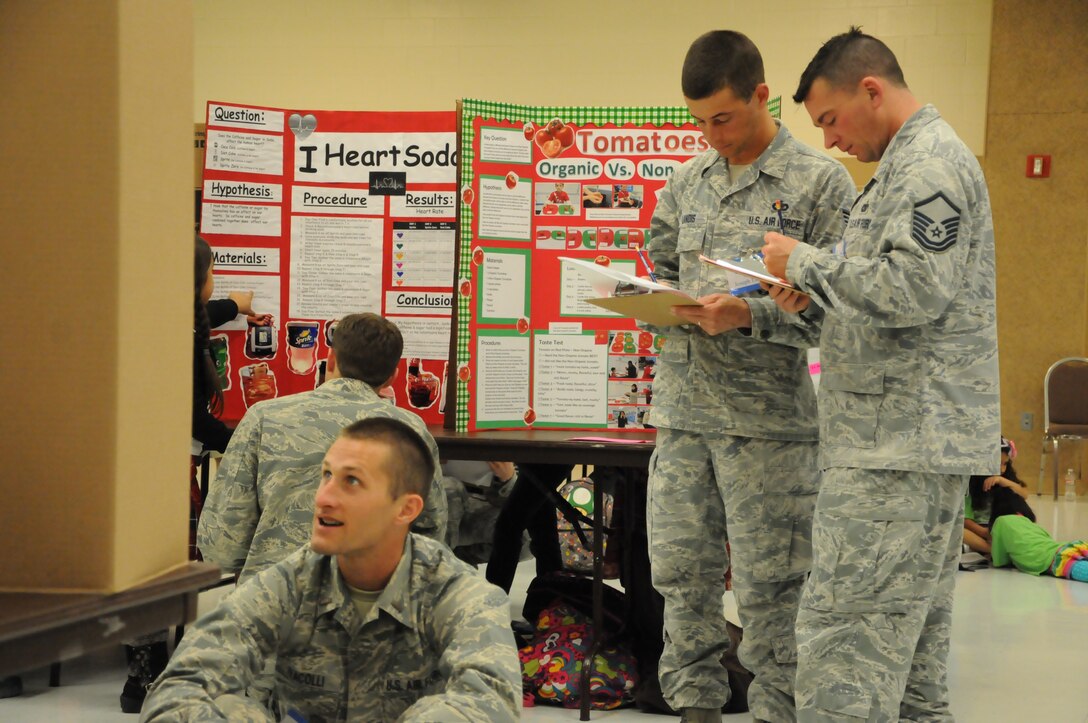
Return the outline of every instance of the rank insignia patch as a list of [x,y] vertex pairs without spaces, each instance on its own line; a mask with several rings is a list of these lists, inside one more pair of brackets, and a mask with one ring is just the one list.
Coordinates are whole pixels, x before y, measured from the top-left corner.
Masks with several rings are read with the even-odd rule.
[[934,252],[945,252],[957,242],[961,211],[946,198],[943,193],[939,192],[929,198],[915,204],[913,212],[911,236],[924,248]]

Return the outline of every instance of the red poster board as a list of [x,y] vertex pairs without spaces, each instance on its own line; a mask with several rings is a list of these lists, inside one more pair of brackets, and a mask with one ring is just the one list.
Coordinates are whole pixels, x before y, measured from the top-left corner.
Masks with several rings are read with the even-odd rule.
[[350,313],[375,312],[397,323],[406,343],[394,391],[397,404],[416,412],[429,424],[441,423],[444,415],[444,382],[451,329],[456,229],[456,112],[380,112],[318,111],[208,102],[200,232],[214,249],[217,299],[237,290],[254,290],[254,311],[273,314],[271,327],[250,326],[242,316],[212,332],[213,352],[225,391],[224,419],[237,420],[256,401],[314,389],[321,381],[336,320]]
[[640,429],[652,399],[652,378],[663,337],[637,329],[636,322],[584,302],[597,295],[581,274],[560,259],[565,256],[592,261],[643,277],[648,272],[637,251],[646,245],[657,194],[678,165],[709,147],[685,108],[546,108],[464,100],[461,121],[461,207],[458,273],[457,430],[537,428]]

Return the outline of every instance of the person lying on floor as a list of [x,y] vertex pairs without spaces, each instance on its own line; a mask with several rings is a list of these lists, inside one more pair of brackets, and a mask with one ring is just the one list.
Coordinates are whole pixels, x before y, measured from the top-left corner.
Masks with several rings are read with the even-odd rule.
[[989,556],[991,552],[990,522],[1008,510],[1024,515],[1034,521],[1034,513],[1026,501],[1028,494],[1027,486],[1018,476],[1011,463],[1016,456],[1016,448],[1012,440],[1001,436],[1001,474],[991,476],[975,475],[970,478],[965,503],[963,542],[973,551]]
[[974,550],[990,555],[994,567],[1014,566],[1020,571],[1035,575],[1046,574],[1088,583],[1088,542],[1082,540],[1060,543],[1054,540],[1047,531],[1035,523],[1035,515],[1026,501],[1026,488],[1016,475],[1011,463],[1016,454],[1013,442],[1003,437],[1001,441],[1002,461],[1002,473],[998,481],[990,481],[994,478],[971,478],[965,515],[965,542],[972,529],[967,527],[966,513],[972,512],[977,526],[978,508],[984,509],[988,516],[988,526],[975,544],[968,543]]

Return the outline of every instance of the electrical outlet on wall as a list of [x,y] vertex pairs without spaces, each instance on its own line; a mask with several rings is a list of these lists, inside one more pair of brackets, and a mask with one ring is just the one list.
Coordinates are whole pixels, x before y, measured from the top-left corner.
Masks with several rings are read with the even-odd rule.
[[1034,417],[1033,413],[1027,412],[1022,412],[1020,419],[1020,429],[1023,431],[1032,431],[1034,427]]

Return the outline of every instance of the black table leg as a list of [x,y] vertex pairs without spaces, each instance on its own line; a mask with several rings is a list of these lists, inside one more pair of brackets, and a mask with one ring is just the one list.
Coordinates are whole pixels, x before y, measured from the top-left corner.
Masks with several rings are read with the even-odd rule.
[[603,622],[603,573],[604,541],[605,531],[603,521],[603,483],[596,479],[593,486],[593,496],[594,500],[593,515],[593,623],[591,640],[581,674],[580,701],[580,721],[590,721],[590,703],[589,686],[594,662],[600,645]]

